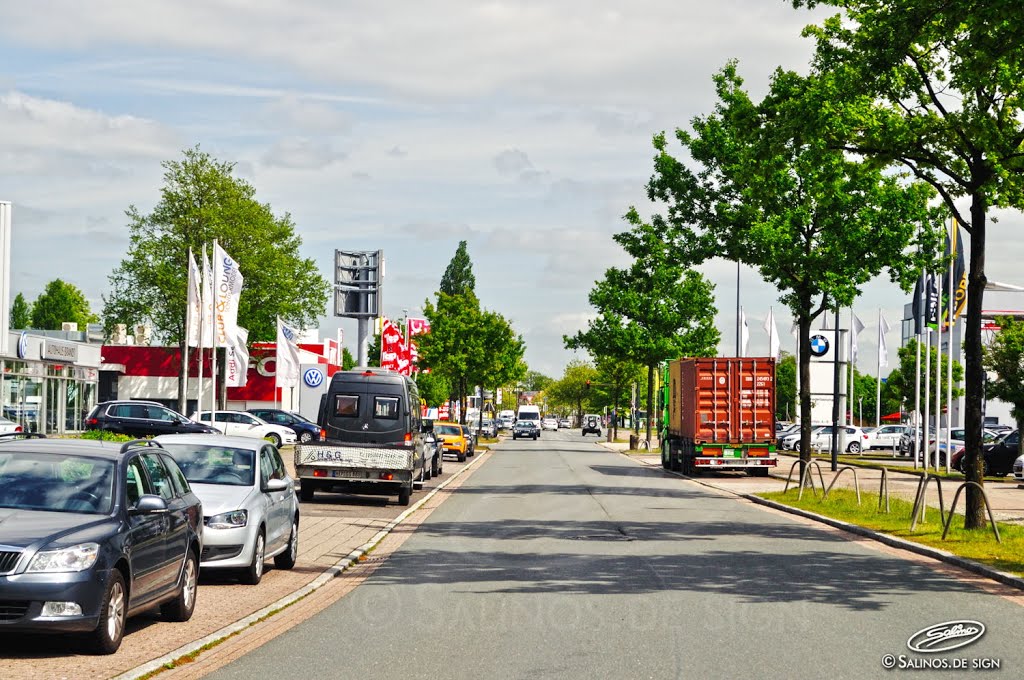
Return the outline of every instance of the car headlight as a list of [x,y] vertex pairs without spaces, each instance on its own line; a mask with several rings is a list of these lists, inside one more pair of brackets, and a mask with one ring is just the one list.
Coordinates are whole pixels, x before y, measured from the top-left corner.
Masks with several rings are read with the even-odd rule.
[[99,547],[98,543],[85,543],[61,549],[39,551],[33,558],[26,571],[30,572],[45,572],[49,573],[62,572],[78,572],[88,569],[94,565],[98,557]]
[[248,514],[246,510],[235,510],[210,517],[206,524],[210,529],[224,529],[237,528],[246,526]]

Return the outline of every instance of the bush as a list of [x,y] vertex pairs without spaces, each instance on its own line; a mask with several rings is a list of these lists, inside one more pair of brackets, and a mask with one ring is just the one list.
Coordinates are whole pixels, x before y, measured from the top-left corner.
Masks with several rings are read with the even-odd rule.
[[106,441],[123,442],[131,441],[138,438],[129,435],[114,433],[102,430],[88,430],[77,437],[81,439]]

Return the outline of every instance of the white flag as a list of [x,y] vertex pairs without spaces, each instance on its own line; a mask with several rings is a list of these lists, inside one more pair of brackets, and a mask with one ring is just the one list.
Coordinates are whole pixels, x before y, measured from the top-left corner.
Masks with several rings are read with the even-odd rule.
[[857,316],[853,313],[852,318],[851,349],[851,354],[852,362],[856,364],[858,357],[858,342],[857,338],[858,334],[864,330],[865,326]]
[[230,387],[244,387],[247,383],[247,376],[249,360],[249,354],[247,345],[248,335],[248,329],[238,326],[238,332],[230,345],[226,348],[226,358],[225,375],[226,385]]
[[243,285],[243,278],[236,261],[232,258],[215,242],[213,256],[215,317],[214,334],[217,347],[227,347],[233,344],[238,332],[237,320],[240,295]]
[[879,367],[884,368],[888,367],[887,347],[886,343],[885,336],[891,329],[890,326],[884,318],[880,314],[879,319],[879,341],[878,345],[879,353]]
[[769,337],[769,355],[778,361],[781,349],[781,345],[777,326],[772,308],[770,308],[769,313],[764,323],[763,328]]
[[202,294],[201,290],[202,280],[202,274],[192,252],[189,248],[189,263],[187,291],[186,335],[188,347],[198,347],[201,339],[200,335],[202,314]]
[[746,317],[745,316],[745,312],[741,309],[740,317],[741,323],[741,349],[740,356],[742,357],[746,356],[750,337],[750,332]]
[[203,245],[202,260],[203,275],[201,279],[201,295],[202,321],[201,348],[213,348],[213,330],[215,323],[213,285],[213,270],[212,265],[206,254],[206,246]]
[[276,364],[276,387],[297,387],[299,378],[299,359],[297,341],[299,336],[297,331],[286,324],[278,316],[277,323]]

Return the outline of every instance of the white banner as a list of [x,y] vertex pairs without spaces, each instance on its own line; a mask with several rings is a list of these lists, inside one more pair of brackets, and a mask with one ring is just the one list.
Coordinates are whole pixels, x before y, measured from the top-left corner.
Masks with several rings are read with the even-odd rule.
[[202,323],[202,293],[201,289],[203,277],[190,248],[189,251],[189,263],[187,291],[186,337],[188,347],[198,347],[201,339],[200,335]]
[[249,354],[247,344],[248,330],[239,326],[238,332],[230,345],[226,348],[225,382],[228,387],[244,387],[247,383],[247,376],[249,361]]
[[215,322],[214,310],[213,279],[213,270],[212,265],[206,254],[206,246],[204,245],[201,259],[203,272],[201,279],[201,293],[202,323],[201,348],[213,348],[213,330]]
[[773,311],[773,308],[770,308],[768,317],[764,321],[763,328],[769,336],[769,355],[777,360],[779,359],[781,348],[778,330]]
[[227,347],[232,345],[238,332],[237,318],[240,295],[243,285],[243,278],[236,261],[232,258],[215,242],[213,256],[215,317],[214,332],[216,347]]
[[299,359],[297,341],[299,332],[287,325],[278,316],[277,323],[276,364],[276,387],[297,387],[299,379]]

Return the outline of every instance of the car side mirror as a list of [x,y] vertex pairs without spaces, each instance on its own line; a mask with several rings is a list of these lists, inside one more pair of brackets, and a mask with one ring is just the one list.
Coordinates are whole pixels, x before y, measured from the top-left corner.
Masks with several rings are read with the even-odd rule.
[[168,512],[168,507],[166,502],[162,497],[155,495],[147,494],[141,496],[135,507],[130,509],[130,514],[135,515],[140,515],[163,514]]
[[289,479],[269,479],[265,485],[265,491],[270,492],[275,492],[284,491],[288,489],[290,485]]

